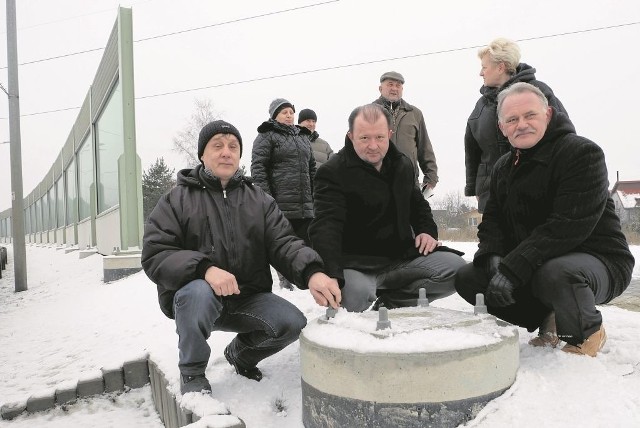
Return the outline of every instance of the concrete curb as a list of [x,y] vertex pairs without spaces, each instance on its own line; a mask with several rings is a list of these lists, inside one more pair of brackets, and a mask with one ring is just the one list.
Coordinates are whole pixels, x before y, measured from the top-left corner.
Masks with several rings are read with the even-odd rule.
[[154,405],[163,423],[166,428],[192,427],[205,428],[247,428],[242,420],[228,413],[216,415],[209,414],[205,415],[196,413],[181,406],[169,389],[169,384],[165,375],[147,354],[142,358],[124,363],[122,367],[116,368],[101,368],[101,375],[84,378],[71,385],[67,384],[44,393],[33,394],[26,401],[6,403],[0,407],[0,417],[4,420],[10,420],[16,418],[24,412],[32,413],[49,410],[58,405],[72,405],[80,398],[86,398],[104,394],[123,393],[150,384]]

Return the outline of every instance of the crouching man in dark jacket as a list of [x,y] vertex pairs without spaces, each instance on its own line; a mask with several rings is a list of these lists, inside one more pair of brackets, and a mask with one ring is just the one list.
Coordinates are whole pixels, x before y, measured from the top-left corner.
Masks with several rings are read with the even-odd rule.
[[200,131],[197,154],[203,165],[178,172],[177,186],[161,198],[145,225],[142,265],[149,278],[157,284],[160,306],[165,315],[175,319],[179,341],[179,367],[181,375],[181,393],[212,390],[204,373],[211,353],[207,340],[212,330],[231,331],[239,333],[224,350],[224,356],[240,375],[259,381],[263,374],[256,366],[258,362],[278,352],[297,339],[301,330],[306,324],[306,318],[293,304],[271,293],[272,281],[269,265],[284,273],[301,288],[308,288],[318,304],[337,308],[341,300],[340,289],[323,273],[324,267],[320,256],[295,236],[290,225],[272,198],[240,173],[239,164],[242,151],[242,138],[234,126],[220,120],[209,123]]
[[511,144],[511,152],[502,156],[496,163],[491,176],[490,193],[478,234],[479,248],[472,263],[459,270],[456,282],[457,292],[470,303],[474,303],[476,293],[484,293],[489,312],[505,320],[533,331],[539,328],[539,335],[528,342],[534,346],[557,346],[561,339],[568,343],[561,350],[570,353],[595,356],[605,344],[606,338],[601,315],[595,305],[607,302],[622,293],[630,281],[634,263],[608,191],[607,169],[602,149],[594,143],[577,135],[567,116],[548,106],[548,100],[539,89],[527,83],[516,83],[498,94],[498,125]]
[[315,218],[312,222],[309,231],[312,244],[325,261],[327,274],[338,284],[343,285],[343,307],[350,311],[364,311],[378,298],[374,308],[380,304],[390,308],[416,305],[419,288],[425,288],[429,301],[454,294],[454,280],[457,269],[466,264],[462,258],[444,247],[437,241],[437,229],[428,203],[423,197],[417,185],[413,166],[409,158],[400,152],[391,141],[391,114],[377,103],[356,108],[349,117],[349,128],[344,147],[319,168],[316,174],[314,197]]

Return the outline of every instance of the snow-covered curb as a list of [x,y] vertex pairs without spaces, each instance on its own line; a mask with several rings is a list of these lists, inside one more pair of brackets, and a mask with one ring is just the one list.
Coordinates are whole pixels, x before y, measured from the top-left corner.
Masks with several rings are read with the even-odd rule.
[[55,388],[34,392],[27,400],[3,404],[0,408],[1,419],[12,420],[24,412],[35,413],[51,409],[57,406],[70,406],[79,399],[105,394],[118,394],[150,384],[154,406],[166,428],[192,427],[245,428],[244,421],[230,414],[227,406],[211,397],[200,394],[194,397],[189,396],[178,401],[173,393],[165,375],[152,359],[146,354],[139,358],[125,363],[119,367],[104,367],[93,375],[88,375],[74,382],[63,382]]

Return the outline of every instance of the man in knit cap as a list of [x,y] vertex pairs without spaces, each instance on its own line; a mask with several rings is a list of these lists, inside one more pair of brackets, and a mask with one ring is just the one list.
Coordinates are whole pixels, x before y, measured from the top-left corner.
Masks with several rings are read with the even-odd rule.
[[300,111],[298,118],[298,125],[302,131],[302,127],[308,129],[310,135],[308,135],[316,162],[316,167],[318,167],[327,161],[333,154],[331,147],[324,139],[320,138],[318,132],[316,131],[317,115],[312,109],[304,109]]
[[428,135],[423,114],[420,109],[406,102],[403,98],[403,88],[405,81],[404,77],[399,73],[394,71],[390,71],[381,74],[379,90],[381,96],[374,102],[384,107],[392,116],[392,135],[391,140],[402,153],[409,157],[414,167],[416,180],[418,182],[419,171],[418,166],[424,175],[421,189],[425,198],[431,196],[438,181],[436,157]]
[[178,334],[179,361],[181,392],[212,392],[205,373],[211,351],[207,341],[212,330],[231,331],[239,333],[224,350],[224,356],[238,374],[257,381],[261,381],[262,373],[256,366],[260,361],[278,352],[297,339],[301,330],[306,324],[306,318],[292,303],[271,293],[272,279],[269,263],[292,279],[302,288],[308,288],[318,304],[337,308],[341,300],[340,291],[323,272],[323,262],[317,253],[295,236],[291,227],[271,196],[242,175],[239,166],[242,149],[242,138],[234,126],[220,119],[204,126],[199,134],[198,155],[202,165],[178,172],[177,186],[162,197],[150,215],[145,227],[142,254],[142,265],[149,278],[157,285],[160,307],[165,315],[175,320]]

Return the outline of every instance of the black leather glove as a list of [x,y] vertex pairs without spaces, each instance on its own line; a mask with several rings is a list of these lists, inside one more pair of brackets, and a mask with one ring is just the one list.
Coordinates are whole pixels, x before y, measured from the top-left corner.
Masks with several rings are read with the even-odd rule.
[[485,294],[485,301],[488,306],[501,307],[508,306],[515,303],[513,296],[513,292],[515,287],[509,279],[501,273],[497,272],[490,281]]
[[498,267],[501,261],[502,261],[502,257],[498,255],[494,254],[492,254],[488,256],[487,255],[486,260],[485,270],[489,279],[493,278],[498,271]]

